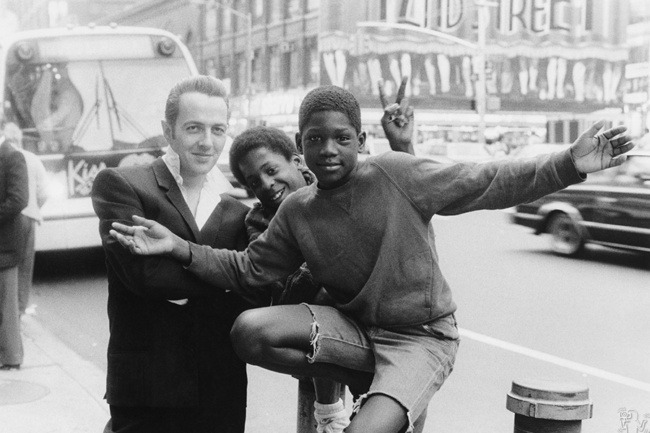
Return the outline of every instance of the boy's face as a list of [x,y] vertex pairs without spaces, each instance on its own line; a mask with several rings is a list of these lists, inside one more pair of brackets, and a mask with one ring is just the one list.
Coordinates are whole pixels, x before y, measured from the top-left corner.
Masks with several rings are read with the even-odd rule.
[[239,163],[239,167],[249,187],[265,208],[270,209],[277,209],[282,202],[293,192],[307,184],[299,168],[301,161],[299,155],[294,155],[289,161],[282,155],[264,147],[254,149],[246,154]]
[[195,178],[207,174],[215,165],[225,145],[228,119],[227,105],[223,97],[210,96],[196,92],[181,94],[179,101],[179,112],[175,125],[170,125],[162,121],[164,135],[171,147],[180,157],[181,176],[185,179]]
[[365,132],[357,133],[347,116],[343,112],[333,111],[322,111],[313,113],[301,132],[295,136],[298,148],[303,152],[307,167],[315,174],[318,181],[318,186],[323,189],[331,189],[345,184],[349,179],[357,163],[359,153],[364,149],[366,136]]

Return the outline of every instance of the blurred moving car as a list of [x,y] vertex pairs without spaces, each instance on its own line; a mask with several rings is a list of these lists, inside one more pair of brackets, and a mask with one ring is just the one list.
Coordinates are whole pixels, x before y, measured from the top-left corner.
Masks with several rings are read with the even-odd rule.
[[551,237],[551,246],[553,251],[561,255],[570,256],[577,255],[582,251],[585,244],[598,244],[606,246],[650,253],[650,152],[636,152],[632,151],[625,163],[620,166],[589,175],[586,181],[542,198],[534,202],[515,207],[511,215],[511,222],[531,228],[538,234],[548,233]]

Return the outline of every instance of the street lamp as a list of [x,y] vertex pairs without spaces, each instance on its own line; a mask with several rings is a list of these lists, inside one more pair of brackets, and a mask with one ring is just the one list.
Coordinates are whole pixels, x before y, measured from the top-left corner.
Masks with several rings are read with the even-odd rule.
[[486,124],[485,119],[487,99],[486,86],[486,57],[485,53],[486,47],[486,38],[487,28],[489,21],[489,14],[488,7],[497,7],[499,3],[488,1],[476,0],[475,5],[477,6],[478,22],[478,36],[477,59],[478,64],[477,73],[476,106],[478,116],[477,141],[481,144],[485,145],[485,134]]

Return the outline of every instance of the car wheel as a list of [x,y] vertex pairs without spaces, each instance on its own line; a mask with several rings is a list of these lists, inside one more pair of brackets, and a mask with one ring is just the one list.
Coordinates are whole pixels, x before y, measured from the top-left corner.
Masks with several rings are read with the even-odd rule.
[[561,213],[557,213],[552,216],[547,226],[547,231],[551,236],[551,246],[554,252],[567,256],[573,256],[578,254],[582,251],[584,244],[584,239],[579,228],[571,218],[567,214]]

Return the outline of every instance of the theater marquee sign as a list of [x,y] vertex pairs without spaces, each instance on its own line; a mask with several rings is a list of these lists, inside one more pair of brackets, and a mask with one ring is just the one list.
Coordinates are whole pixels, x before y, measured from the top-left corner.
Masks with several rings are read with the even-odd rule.
[[[495,7],[486,8],[489,20],[485,33],[486,47],[487,93],[501,99],[501,110],[560,111],[590,111],[622,104],[625,62],[626,64],[625,31],[629,16],[627,0],[498,0]],[[476,73],[480,66],[476,60],[478,36],[477,19],[478,10],[474,0],[345,0],[321,3],[321,83],[344,86],[369,103],[376,99],[375,82],[384,80],[388,92],[392,91],[403,75],[409,76],[409,91],[416,107],[469,109],[476,93]]]

